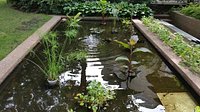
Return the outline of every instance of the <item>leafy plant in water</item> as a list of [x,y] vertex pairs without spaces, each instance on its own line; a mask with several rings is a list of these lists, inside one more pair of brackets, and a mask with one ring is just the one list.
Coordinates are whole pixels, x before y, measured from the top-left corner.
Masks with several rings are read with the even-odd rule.
[[40,66],[36,63],[28,59],[28,61],[32,62],[34,64],[46,75],[48,80],[55,80],[59,77],[58,76],[63,69],[64,65],[63,67],[63,58],[61,54],[59,53],[60,49],[59,44],[57,40],[57,34],[52,32],[49,33],[43,37],[42,41],[44,48],[44,55],[47,61],[47,64],[45,64],[36,54],[36,56],[40,62],[41,62],[42,66]]
[[194,112],[200,112],[200,106],[196,106]]
[[114,18],[113,22],[113,26],[112,33],[116,33],[117,31],[116,26],[116,22],[118,19],[119,9],[116,7],[118,6],[112,8],[112,10],[111,14],[112,14]]
[[115,98],[115,92],[103,86],[102,85],[101,83],[96,81],[93,81],[89,83],[86,89],[87,89],[87,94],[80,93],[78,94],[74,97],[78,102],[81,106],[84,106],[90,109],[94,112],[96,112],[102,107],[107,105],[105,104],[107,104],[109,100],[111,100]]
[[64,49],[66,46],[67,42],[67,40],[70,44],[72,40],[74,40],[78,32],[78,28],[80,27],[79,23],[81,19],[80,18],[81,13],[80,12],[75,15],[76,16],[71,17],[67,16],[67,18],[68,18],[66,22],[67,26],[67,28],[65,32],[65,36],[68,38],[65,39],[62,51],[62,53]]
[[122,66],[125,68],[128,68],[128,76],[135,76],[135,74],[133,74],[132,66],[136,64],[139,64],[139,62],[135,61],[132,60],[133,54],[133,53],[140,52],[145,52],[150,53],[152,52],[148,49],[143,47],[137,48],[135,48],[135,46],[139,39],[137,35],[133,35],[129,40],[129,42],[127,43],[121,41],[115,40],[115,42],[116,42],[122,46],[127,49],[129,49],[130,53],[129,51],[129,57],[125,56],[121,56],[116,58],[115,61],[118,62],[126,62],[127,64]]
[[102,24],[106,24],[105,21],[105,15],[107,11],[106,8],[107,8],[107,4],[108,4],[107,0],[101,0],[99,1],[101,10],[102,18],[103,19]]
[[69,64],[72,63],[79,61],[81,62],[86,60],[87,52],[85,51],[74,51],[72,52],[67,54],[66,59],[66,60]]
[[123,27],[127,30],[131,31],[132,35],[135,33],[133,28],[132,23],[130,19],[124,18],[126,19],[122,19],[121,24],[122,22]]

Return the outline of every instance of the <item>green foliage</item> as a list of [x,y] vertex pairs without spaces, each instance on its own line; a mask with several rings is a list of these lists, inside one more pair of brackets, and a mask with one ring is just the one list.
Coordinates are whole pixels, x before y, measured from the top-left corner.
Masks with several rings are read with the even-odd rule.
[[149,49],[143,47],[137,48],[135,48],[135,44],[136,45],[138,40],[139,40],[137,35],[133,35],[129,40],[129,42],[127,43],[121,41],[115,40],[116,43],[117,41],[117,43],[125,48],[130,50],[129,55],[129,57],[125,56],[120,56],[115,59],[116,62],[126,62],[127,64],[128,65],[123,65],[123,67],[128,68],[128,76],[132,76],[131,72],[132,73],[133,72],[132,69],[132,65],[139,64],[139,62],[133,61],[132,58],[133,53],[140,52],[152,53],[151,52]]
[[[60,14],[64,14],[63,8],[67,6],[74,6],[74,5],[86,2],[95,2],[98,0],[9,0],[9,2],[13,4],[16,7],[21,10],[27,11],[40,12],[47,13]],[[123,1],[125,2],[129,2],[133,4],[142,3],[151,3],[149,2],[153,0],[130,0],[132,1],[128,0],[109,0],[109,2],[114,3],[112,2],[116,2],[118,3]],[[76,11],[75,14],[77,13]]]
[[76,28],[80,27],[79,22],[81,20],[80,17],[81,13],[79,11],[75,16],[69,17],[71,16],[67,16],[67,22],[66,20],[67,26],[67,28],[70,29],[78,29]]
[[134,4],[126,2],[114,3],[106,3],[106,4],[102,6],[98,1],[94,1],[92,2],[76,3],[66,4],[64,8],[65,12],[70,15],[73,15],[77,13],[77,12],[81,12],[83,15],[88,16],[95,16],[102,15],[102,10],[103,12],[103,14],[106,15],[110,16],[113,15],[113,8],[118,10],[118,12],[117,12],[119,17],[137,17],[148,16],[152,15],[152,10],[144,4]]
[[62,55],[58,55],[60,50],[58,40],[57,42],[57,37],[56,33],[51,33],[53,32],[49,33],[45,36],[43,38],[42,42],[44,46],[44,52],[45,56],[47,59],[47,65],[46,69],[47,73],[46,76],[47,74],[48,79],[52,80],[57,79],[59,74],[60,74],[61,70],[63,70],[62,57]]
[[66,38],[67,36],[66,40],[67,39],[70,44],[72,40],[74,40],[78,32],[76,29],[69,29],[71,30],[66,30],[65,33]]
[[195,112],[200,112],[200,106],[196,106],[195,108]]
[[66,41],[68,38],[69,43],[70,42],[75,39],[76,36],[78,32],[77,28],[78,29],[80,27],[79,23],[81,19],[80,18],[81,13],[80,12],[78,13],[74,16],[71,17],[67,16],[67,22],[66,20],[67,28],[65,32],[66,38],[67,36]]
[[132,27],[132,23],[130,19],[125,18],[124,20],[123,18],[121,22],[125,28],[129,28]]
[[74,51],[72,52],[67,54],[66,59],[67,62],[70,63],[76,62],[79,61],[81,62],[86,60],[87,52],[85,51]]
[[106,106],[107,102],[110,100],[114,99],[115,97],[115,92],[104,87],[101,83],[96,81],[91,81],[93,82],[90,82],[86,89],[87,89],[87,94],[80,93],[78,94],[74,97],[78,102],[81,105],[79,106],[84,106],[90,109],[94,112],[98,112],[96,111],[98,110],[102,107]]
[[108,2],[106,1],[108,0],[101,0],[99,1],[100,5],[101,13],[103,15],[105,15],[107,10],[106,10]]
[[180,12],[188,16],[190,16],[196,18],[196,19],[200,19],[200,4],[189,4],[188,6],[184,7],[180,10]]
[[59,51],[60,51],[60,47],[58,42],[57,39],[57,34],[53,32],[51,32],[47,34],[43,37],[42,41],[44,48],[44,55],[46,59],[46,65],[45,62],[40,59],[42,58],[40,58],[36,55],[35,55],[41,63],[43,65],[41,66],[38,64],[28,59],[27,60],[31,62],[37,66],[46,76],[48,80],[56,80],[58,77],[61,71],[63,70],[64,66],[63,62],[63,58]]
[[170,46],[177,55],[182,58],[182,62],[186,65],[193,71],[200,73],[200,46],[195,44],[190,44],[184,41],[183,37],[182,36],[178,34],[174,34],[167,29],[167,28],[160,24],[158,20],[157,20],[152,17],[145,17],[141,19],[146,26],[148,26],[149,30],[150,30],[158,35],[164,42],[165,43]]
[[115,40],[113,40],[122,46],[127,49],[130,49],[130,45],[127,43],[121,41]]
[[67,43],[67,40],[70,44],[74,39],[75,41],[75,38],[78,32],[78,28],[80,27],[79,23],[81,19],[80,18],[81,13],[80,12],[78,13],[74,16],[71,17],[67,16],[67,22],[66,20],[67,28],[65,32],[66,39],[65,39],[64,43],[63,47],[64,46],[62,50],[61,51],[62,53],[65,48]]

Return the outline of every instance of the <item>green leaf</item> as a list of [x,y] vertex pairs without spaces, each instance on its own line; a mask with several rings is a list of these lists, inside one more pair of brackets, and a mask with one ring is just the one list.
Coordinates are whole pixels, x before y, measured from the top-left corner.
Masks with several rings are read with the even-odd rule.
[[117,62],[121,61],[125,61],[129,62],[129,61],[128,57],[124,56],[120,56],[116,58],[115,61]]
[[80,106],[83,106],[84,104],[84,102],[80,102]]
[[113,40],[125,48],[130,49],[130,45],[121,41],[115,40]]
[[196,106],[195,108],[195,112],[200,112],[200,106]]
[[138,52],[143,52],[152,53],[149,49],[142,47],[140,48],[136,48],[133,52],[133,53]]

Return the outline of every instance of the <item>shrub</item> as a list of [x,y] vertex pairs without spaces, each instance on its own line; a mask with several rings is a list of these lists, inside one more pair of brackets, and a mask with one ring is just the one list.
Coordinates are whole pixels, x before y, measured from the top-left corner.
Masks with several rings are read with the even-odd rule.
[[[105,15],[110,16],[112,15],[112,9],[113,7],[117,7],[119,11],[118,17],[137,17],[148,16],[152,15],[152,10],[144,4],[134,4],[126,2],[121,2],[119,3],[110,3],[106,4],[106,11]],[[81,12],[83,15],[88,16],[97,16],[101,15],[101,8],[100,4],[96,1],[93,2],[78,3],[66,4],[65,3],[64,12],[69,15],[73,15],[77,13],[77,12]]]
[[200,4],[191,4],[187,6],[182,8],[180,11],[182,13],[188,16],[195,17],[193,18],[200,19]]
[[[10,0],[14,7],[27,12],[37,12],[51,14],[63,14],[74,15],[80,12],[84,15],[87,16],[97,16],[101,15],[101,6],[99,2],[99,0]],[[106,7],[106,15],[111,15],[112,9],[112,7],[115,7],[116,5],[120,6],[119,18],[120,17],[128,17],[132,16],[137,17],[148,16],[152,14],[152,10],[144,4],[137,4],[133,5],[132,3],[126,2],[125,2],[122,0],[122,2],[116,3],[112,3],[108,2],[105,7]]]

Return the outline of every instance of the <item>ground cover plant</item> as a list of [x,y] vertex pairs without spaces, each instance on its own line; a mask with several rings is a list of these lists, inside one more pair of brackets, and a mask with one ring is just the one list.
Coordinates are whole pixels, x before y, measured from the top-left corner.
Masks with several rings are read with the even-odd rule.
[[51,18],[51,16],[43,15],[39,14],[25,13],[19,11],[13,10],[15,9],[10,8],[8,4],[6,4],[6,0],[0,0],[0,40],[0,60],[2,59],[9,53],[19,44],[23,41],[35,31],[36,31],[36,29],[40,27],[47,21]]
[[150,30],[158,35],[163,42],[170,46],[177,55],[182,58],[182,63],[187,66],[193,71],[199,73],[200,73],[200,46],[195,44],[191,44],[185,41],[184,40],[182,36],[178,34],[174,34],[167,29],[167,28],[160,24],[158,20],[157,20],[152,17],[143,17],[142,20],[143,22],[149,29]]
[[196,18],[196,19],[200,19],[200,4],[189,4],[188,6],[184,7],[180,10],[180,12],[188,16],[190,16]]

